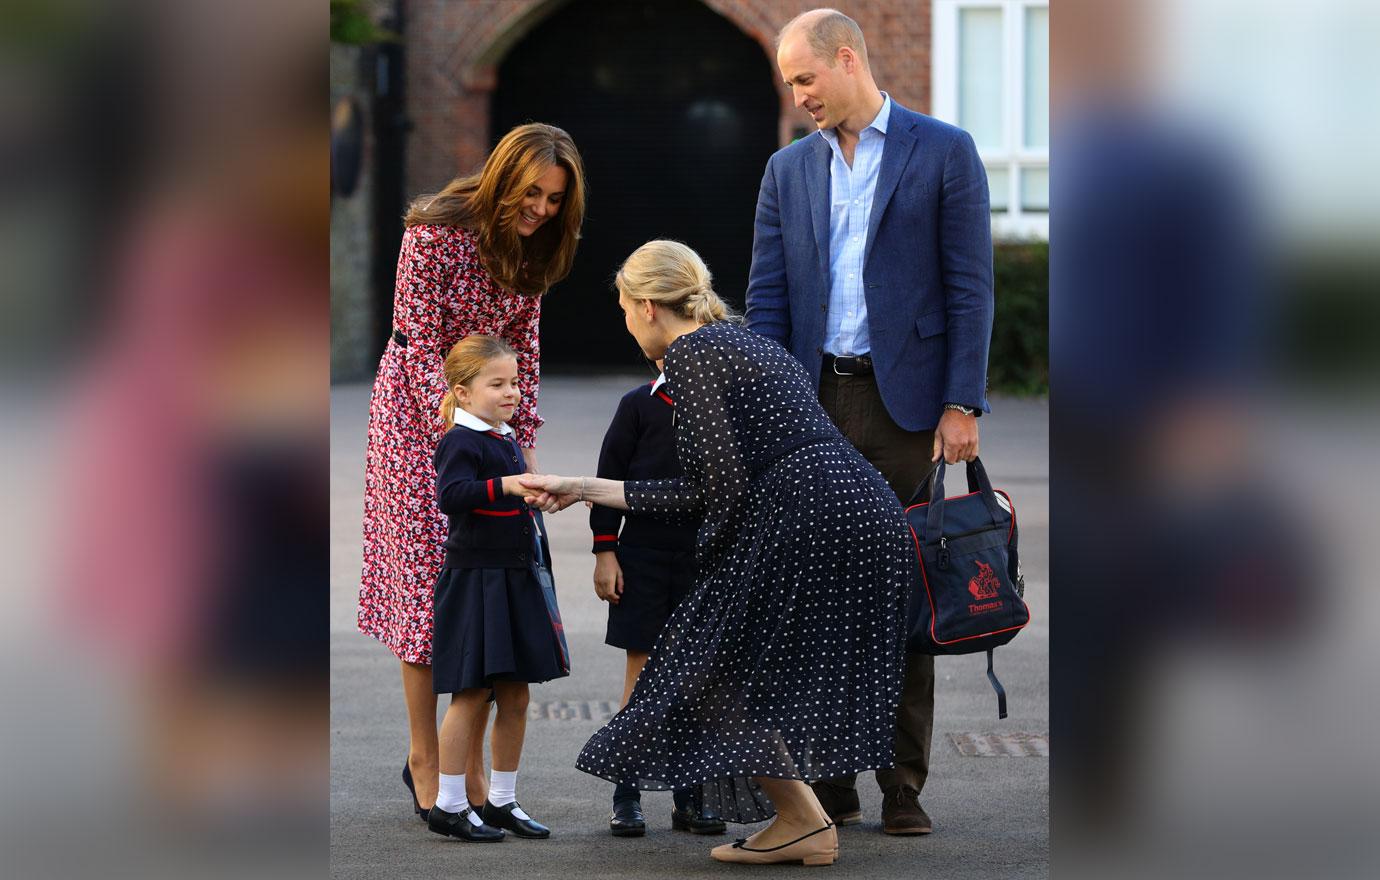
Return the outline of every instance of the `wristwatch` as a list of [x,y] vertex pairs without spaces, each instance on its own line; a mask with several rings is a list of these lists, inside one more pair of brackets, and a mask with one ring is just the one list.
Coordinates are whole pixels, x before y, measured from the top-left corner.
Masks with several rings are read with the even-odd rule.
[[972,416],[976,415],[977,411],[976,409],[955,403],[945,403],[944,409],[949,410],[953,410],[967,416]]

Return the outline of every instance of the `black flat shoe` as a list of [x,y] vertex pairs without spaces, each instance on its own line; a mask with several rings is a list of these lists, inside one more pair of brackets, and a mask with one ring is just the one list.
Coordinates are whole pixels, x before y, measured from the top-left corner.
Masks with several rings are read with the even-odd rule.
[[674,808],[672,814],[672,830],[681,830],[700,835],[722,834],[726,832],[726,824],[719,816],[708,810],[697,810],[692,805],[684,809]]
[[524,819],[513,815],[514,809],[521,809],[516,801],[500,807],[486,801],[480,814],[482,819],[486,824],[509,831],[518,837],[532,839],[543,839],[550,836],[550,829],[532,818]]
[[627,837],[634,837],[643,836],[646,830],[645,819],[641,806],[640,799],[628,798],[615,801],[609,824],[610,830],[614,836]]
[[429,810],[421,808],[416,796],[414,781],[410,769],[410,759],[405,761],[404,767],[402,773],[402,778],[405,784],[411,793],[414,805],[414,809],[416,813],[424,822],[428,821]]
[[486,824],[475,826],[468,820],[472,809],[467,809],[454,814],[435,806],[429,810],[428,826],[430,830],[436,833],[472,842],[498,842],[504,839],[504,831]]

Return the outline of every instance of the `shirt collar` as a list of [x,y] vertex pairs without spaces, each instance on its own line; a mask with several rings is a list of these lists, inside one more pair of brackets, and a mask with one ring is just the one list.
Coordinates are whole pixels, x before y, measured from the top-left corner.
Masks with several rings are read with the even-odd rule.
[[658,389],[665,383],[665,375],[663,371],[652,384],[649,394],[655,394]]
[[454,421],[456,425],[482,432],[494,432],[504,435],[513,434],[513,429],[506,423],[501,423],[497,429],[485,421],[458,407],[454,410]]
[[[881,92],[884,99],[883,103],[877,114],[869,124],[864,127],[860,135],[868,129],[874,129],[884,136],[887,131],[892,105],[889,95],[885,91]],[[820,129],[821,136],[832,145],[837,145],[837,133],[835,129]]]

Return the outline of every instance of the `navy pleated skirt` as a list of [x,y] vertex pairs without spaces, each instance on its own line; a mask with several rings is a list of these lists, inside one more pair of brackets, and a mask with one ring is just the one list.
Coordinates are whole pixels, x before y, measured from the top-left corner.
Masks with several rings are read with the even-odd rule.
[[536,575],[527,569],[481,568],[453,569],[443,569],[434,590],[432,672],[435,693],[452,693],[469,688],[489,687],[495,681],[542,682],[569,675],[562,658],[560,643]]

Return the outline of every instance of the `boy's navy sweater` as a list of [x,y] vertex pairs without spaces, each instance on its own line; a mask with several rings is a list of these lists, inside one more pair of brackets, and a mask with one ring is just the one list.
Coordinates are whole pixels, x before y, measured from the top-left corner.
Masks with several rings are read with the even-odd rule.
[[534,551],[533,528],[542,535],[543,561],[550,567],[549,553],[540,516],[519,497],[503,495],[502,477],[524,473],[524,464],[513,438],[491,431],[479,431],[456,425],[442,437],[434,457],[437,474],[437,497],[440,510],[448,517],[449,525],[445,562],[445,568],[525,568],[531,565]]
[[[597,471],[598,477],[623,481],[672,478],[683,475],[676,453],[673,422],[674,404],[670,389],[664,383],[654,393],[650,384],[643,384],[623,396],[602,442]],[[643,516],[595,504],[590,513],[590,525],[594,535],[593,552],[616,550],[620,541],[634,546],[670,550],[691,551],[695,546],[697,531],[695,526],[673,525]]]

